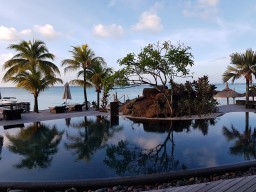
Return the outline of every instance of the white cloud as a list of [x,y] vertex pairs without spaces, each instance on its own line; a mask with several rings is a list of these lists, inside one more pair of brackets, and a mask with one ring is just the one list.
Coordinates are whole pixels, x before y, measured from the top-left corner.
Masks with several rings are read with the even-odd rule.
[[146,149],[150,149],[154,148],[160,144],[160,142],[159,138],[143,139],[145,138],[137,138],[135,142],[139,143],[137,144],[139,145],[143,148]]
[[15,28],[11,28],[13,27],[9,28],[4,26],[0,26],[0,40],[9,41],[14,41],[20,38],[19,37],[19,36]]
[[160,17],[153,11],[146,11],[142,13],[138,22],[131,28],[136,31],[143,31],[156,32],[160,32],[163,28]]
[[42,26],[38,25],[35,25],[34,27],[34,31],[37,32],[43,36],[47,38],[51,39],[57,36],[57,33],[53,27],[53,26],[49,24],[46,24]]
[[36,25],[31,29],[24,29],[20,31],[18,31],[14,28],[9,28],[4,26],[0,26],[0,40],[7,41],[16,41],[21,39],[25,37],[34,37],[38,34],[39,34],[48,39],[51,39],[57,36],[58,34],[52,26],[48,24],[41,26],[40,25]]
[[100,24],[99,25],[95,25],[93,31],[94,35],[100,37],[105,37],[103,38],[110,37],[119,37],[123,35],[124,31],[122,26],[120,25],[113,24],[104,26],[105,25]]
[[26,36],[31,36],[33,33],[31,29],[25,29],[21,31],[20,34]]
[[187,1],[185,5],[185,9],[183,11],[183,15],[189,17],[193,16],[195,17],[199,17],[206,18],[210,16],[211,15],[215,15],[213,14],[217,13],[217,7],[219,0],[197,0],[196,4],[190,1]]

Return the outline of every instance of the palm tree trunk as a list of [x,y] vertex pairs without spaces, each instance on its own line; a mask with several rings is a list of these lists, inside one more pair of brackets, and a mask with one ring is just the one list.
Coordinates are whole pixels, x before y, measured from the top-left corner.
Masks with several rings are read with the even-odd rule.
[[248,134],[249,128],[249,112],[246,112],[245,115],[245,132],[247,132]]
[[99,109],[100,104],[99,106],[100,99],[100,93],[101,92],[97,91],[97,110],[99,110]]
[[86,80],[86,69],[84,69],[84,97],[86,109],[87,111],[88,109],[87,96],[86,83],[87,83]]
[[249,102],[249,83],[250,83],[248,79],[246,79],[246,104],[250,103]]
[[38,98],[37,94],[34,94],[34,112],[38,113],[39,112],[38,109]]

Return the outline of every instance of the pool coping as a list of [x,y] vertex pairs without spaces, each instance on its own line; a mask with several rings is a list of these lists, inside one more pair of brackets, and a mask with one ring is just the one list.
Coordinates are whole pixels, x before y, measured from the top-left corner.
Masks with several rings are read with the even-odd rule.
[[93,190],[101,188],[111,187],[121,185],[127,186],[138,185],[144,185],[156,183],[160,183],[169,182],[173,180],[186,179],[193,177],[202,177],[207,176],[211,174],[220,174],[228,172],[237,171],[241,171],[249,169],[251,167],[256,167],[256,160],[247,162],[232,164],[215,167],[203,168],[188,170],[179,171],[167,173],[158,173],[146,175],[134,176],[117,177],[101,179],[74,180],[56,181],[50,181],[42,182],[44,181],[36,182],[0,182],[0,189],[14,188],[15,189],[39,189],[39,188],[55,190],[65,189],[73,187],[77,189],[81,189],[85,190],[88,189]]

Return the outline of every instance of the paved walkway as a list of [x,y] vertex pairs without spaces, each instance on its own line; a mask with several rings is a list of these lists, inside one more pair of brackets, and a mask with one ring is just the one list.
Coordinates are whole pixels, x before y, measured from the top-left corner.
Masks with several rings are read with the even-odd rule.
[[222,180],[198,184],[190,185],[178,187],[174,187],[165,189],[157,190],[152,190],[149,192],[255,192],[256,190],[256,175],[252,175],[254,176],[250,176],[232,179]]
[[90,109],[87,111],[73,111],[62,113],[52,113],[48,110],[42,110],[38,113],[31,112],[23,113],[21,115],[21,119],[15,120],[1,120],[0,122],[0,126],[10,125],[17,124],[21,124],[25,123],[42,121],[47,120],[62,119],[75,117],[84,116],[99,116],[97,115],[105,116],[109,113],[96,111],[94,109]]
[[224,105],[218,106],[219,112],[221,113],[236,112],[256,112],[256,109],[249,109],[245,108],[245,105],[241,105],[232,104],[228,105]]

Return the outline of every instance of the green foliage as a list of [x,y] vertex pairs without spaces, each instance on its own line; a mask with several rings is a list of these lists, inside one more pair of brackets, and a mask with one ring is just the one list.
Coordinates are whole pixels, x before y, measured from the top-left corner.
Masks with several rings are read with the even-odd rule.
[[54,58],[54,55],[48,52],[48,50],[44,42],[36,40],[33,41],[22,41],[18,44],[11,44],[8,48],[13,50],[17,52],[11,59],[5,62],[3,69],[7,69],[7,70],[3,78],[5,82],[11,81],[16,84],[17,87],[23,88],[31,92],[34,96],[34,112],[38,112],[38,99],[39,93],[59,82],[62,83],[62,80],[60,78],[56,78],[56,74],[61,74],[58,68],[55,64],[51,62]]
[[214,92],[215,88],[216,89],[215,85],[213,85],[209,84],[208,77],[204,76],[193,82],[192,83],[187,81],[183,86],[183,84],[179,85],[179,93],[174,93],[175,96],[174,103],[176,103],[175,115],[177,116],[192,115],[198,115],[211,113],[216,112],[217,101],[213,98]]
[[193,57],[191,52],[189,52],[191,48],[180,43],[176,46],[172,44],[168,40],[162,44],[158,42],[155,44],[150,44],[142,49],[140,53],[136,54],[132,53],[127,54],[124,58],[118,60],[119,65],[125,67],[119,71],[123,78],[124,78],[131,84],[147,84],[156,86],[159,83],[165,85],[176,77],[186,77],[191,71],[187,68],[193,65]]
[[67,72],[71,72],[78,71],[77,74],[77,79],[71,80],[69,84],[73,84],[84,87],[84,102],[86,105],[86,110],[88,110],[87,97],[87,90],[86,88],[91,85],[88,81],[88,75],[90,72],[89,67],[91,67],[91,65],[97,65],[95,64],[105,65],[105,60],[101,57],[96,57],[94,52],[91,50],[87,44],[84,45],[80,46],[76,46],[71,47],[73,48],[70,52],[72,56],[72,59],[66,59],[62,61],[62,66],[65,66],[64,70],[65,74]]
[[112,89],[114,89],[114,86],[119,86],[123,87],[128,85],[128,81],[125,77],[125,72],[124,70],[120,70],[116,72],[112,74],[112,73],[106,76],[103,80],[103,84],[104,84],[103,88],[103,92],[102,101],[101,99],[102,104],[101,105],[102,109],[106,109],[106,107],[108,103],[109,91]]
[[245,53],[234,53],[230,55],[231,63],[232,64],[228,66],[226,70],[223,74],[223,81],[226,82],[230,80],[231,78],[233,84],[236,79],[243,77],[244,77],[246,81],[246,103],[248,103],[249,99],[249,84],[252,83],[252,75],[256,76],[256,52],[255,52],[251,49],[247,49]]
[[[100,94],[102,90],[105,86],[108,86],[108,82],[104,79],[107,79],[113,73],[112,69],[107,67],[108,66],[101,64],[103,63],[96,62],[98,63],[94,63],[89,67],[89,71],[88,78],[92,85],[94,86],[97,93],[97,105],[96,109],[99,110]],[[102,105],[105,110],[105,103]],[[104,103],[105,99],[103,96],[103,101]]]

